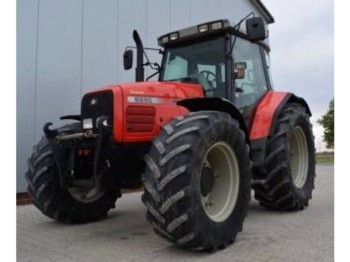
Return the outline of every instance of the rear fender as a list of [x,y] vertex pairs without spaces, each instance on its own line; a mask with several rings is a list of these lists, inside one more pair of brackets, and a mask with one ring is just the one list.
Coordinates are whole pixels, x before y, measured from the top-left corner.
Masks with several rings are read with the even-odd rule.
[[302,98],[297,96],[292,93],[286,92],[279,92],[270,90],[264,97],[260,102],[257,108],[249,134],[250,139],[251,143],[251,150],[252,160],[255,166],[263,166],[265,158],[265,152],[267,139],[273,135],[276,124],[281,111],[288,103],[297,103],[301,105],[305,108],[307,114],[311,116],[311,111],[306,101]]

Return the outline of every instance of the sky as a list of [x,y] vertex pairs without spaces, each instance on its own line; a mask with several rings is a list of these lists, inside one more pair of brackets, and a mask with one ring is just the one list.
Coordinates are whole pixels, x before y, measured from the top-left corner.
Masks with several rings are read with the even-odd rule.
[[321,151],[325,150],[325,144],[323,141],[323,129],[316,121],[327,111],[330,100],[334,97],[334,6],[333,0],[320,0],[316,1],[306,0],[262,0],[275,19],[275,23],[269,26],[269,34],[271,51],[272,75],[275,90],[286,90],[304,98],[308,103],[313,114],[311,120],[314,126],[315,142],[316,150]]

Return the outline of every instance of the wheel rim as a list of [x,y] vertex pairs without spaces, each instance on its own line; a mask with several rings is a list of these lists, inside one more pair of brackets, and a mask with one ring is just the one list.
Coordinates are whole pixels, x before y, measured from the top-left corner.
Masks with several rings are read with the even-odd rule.
[[69,186],[68,191],[73,198],[80,202],[85,203],[89,203],[94,202],[100,198],[105,192],[99,185],[93,185],[93,181],[89,179],[84,179],[86,180],[76,180],[75,182],[75,186],[70,187]]
[[237,158],[230,145],[221,141],[214,144],[207,152],[204,159],[201,175],[201,183],[203,178],[203,168],[210,168],[214,176],[211,191],[204,195],[201,190],[201,202],[204,209],[209,218],[216,222],[221,222],[227,219],[233,211],[237,201],[239,189],[239,167]]
[[100,174],[95,178],[92,171],[94,169],[91,167],[84,170],[77,169],[72,178],[67,186],[68,191],[73,198],[78,201],[84,203],[91,203],[96,201],[104,195],[105,191],[101,180],[104,174]]
[[290,163],[292,178],[294,185],[298,188],[302,188],[305,184],[307,177],[309,161],[308,157],[309,157],[306,137],[301,127],[298,126],[293,129],[291,138],[290,151]]

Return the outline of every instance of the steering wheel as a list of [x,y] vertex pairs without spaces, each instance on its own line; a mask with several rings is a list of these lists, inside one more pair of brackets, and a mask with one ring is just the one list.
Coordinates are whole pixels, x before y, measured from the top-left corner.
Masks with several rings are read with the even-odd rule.
[[242,83],[240,87],[243,91],[244,94],[245,90],[244,92],[245,88],[243,87],[247,86],[250,87],[255,91],[253,92],[248,92],[251,93],[255,93],[256,89],[256,86],[254,84],[250,83]]
[[[211,83],[210,84],[213,89],[213,85],[212,83],[217,81],[216,76],[213,72],[206,70],[204,70],[198,73],[201,75],[203,75],[203,77],[209,82],[207,83]],[[212,80],[209,80],[210,76],[212,76]]]

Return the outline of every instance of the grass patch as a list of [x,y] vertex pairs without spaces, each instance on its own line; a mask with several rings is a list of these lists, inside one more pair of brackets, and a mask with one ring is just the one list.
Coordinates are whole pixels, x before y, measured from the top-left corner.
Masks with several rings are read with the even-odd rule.
[[326,164],[330,163],[334,163],[334,155],[322,155],[316,154],[316,158],[317,164],[328,163]]

